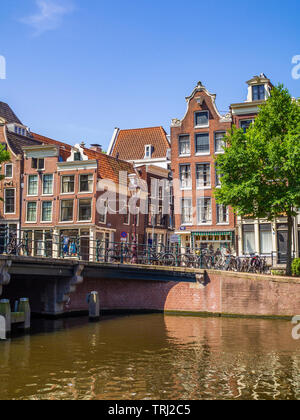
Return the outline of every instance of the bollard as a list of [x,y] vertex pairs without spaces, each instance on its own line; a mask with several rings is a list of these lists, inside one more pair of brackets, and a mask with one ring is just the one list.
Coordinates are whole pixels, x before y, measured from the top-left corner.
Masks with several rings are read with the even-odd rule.
[[92,321],[96,321],[100,319],[100,305],[99,296],[98,292],[94,291],[90,293],[89,298],[89,319]]
[[19,304],[19,312],[25,313],[24,314],[24,328],[25,330],[29,330],[31,325],[31,310],[28,298],[21,298]]
[[[5,318],[5,336],[6,338],[6,333],[10,333],[11,331],[11,312],[10,301],[6,299],[2,299],[1,301],[0,299],[0,315]],[[3,319],[2,322],[3,324]]]

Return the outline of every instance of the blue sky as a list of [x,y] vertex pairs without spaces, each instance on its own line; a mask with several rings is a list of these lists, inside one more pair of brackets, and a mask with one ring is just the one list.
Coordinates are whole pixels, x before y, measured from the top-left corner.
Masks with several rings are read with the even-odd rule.
[[230,103],[246,100],[246,80],[263,71],[275,84],[283,82],[294,96],[300,97],[300,81],[292,78],[292,57],[300,54],[300,0],[228,1],[171,0],[116,0],[112,2],[97,0],[10,0],[1,3],[0,30],[0,54],[7,59],[7,80],[0,80],[0,99],[10,104],[22,121],[34,131],[73,144],[83,141],[87,143],[100,143],[106,148],[110,140],[114,127],[131,128],[161,125],[169,132],[171,118],[182,118],[186,108],[185,99],[200,79],[212,93],[217,93],[217,103],[220,111],[227,111]]

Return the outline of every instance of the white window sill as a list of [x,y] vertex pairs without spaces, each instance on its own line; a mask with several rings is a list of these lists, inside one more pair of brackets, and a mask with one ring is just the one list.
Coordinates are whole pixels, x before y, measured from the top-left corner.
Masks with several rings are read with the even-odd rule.
[[215,155],[218,155],[226,153],[225,152],[225,151],[216,152],[215,150]]
[[208,124],[206,125],[194,126],[195,129],[209,128],[210,125]]
[[210,151],[208,152],[200,152],[202,153],[199,152],[194,155],[196,156],[209,156],[210,155]]
[[192,191],[192,187],[181,187],[180,190],[183,191]]
[[231,223],[227,222],[223,222],[225,223],[217,223],[217,226],[227,226]]
[[93,221],[91,220],[78,220],[77,223],[90,223]]
[[198,190],[209,190],[213,187],[211,185],[210,186],[200,187],[195,188]]
[[181,224],[181,227],[189,227],[193,226],[193,223],[185,223]]
[[191,157],[191,154],[180,154],[179,156],[180,158],[184,158]]
[[197,223],[198,226],[212,226],[212,222],[208,222],[210,223]]

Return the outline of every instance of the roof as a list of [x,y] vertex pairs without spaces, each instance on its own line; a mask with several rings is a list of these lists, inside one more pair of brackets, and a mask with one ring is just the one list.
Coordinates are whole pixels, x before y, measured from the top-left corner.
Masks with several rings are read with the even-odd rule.
[[14,154],[18,155],[18,154],[22,155],[23,153],[23,147],[28,146],[40,145],[41,143],[38,141],[30,137],[20,135],[10,131],[6,130],[7,141],[9,146],[10,147]]
[[120,130],[111,151],[111,155],[115,157],[118,155],[120,159],[129,161],[140,160],[144,159],[145,155],[145,145],[153,145],[153,151],[152,158],[165,158],[167,154],[167,150],[171,147],[165,131],[162,126],[157,127],[153,127],[136,129]]
[[34,139],[35,139],[42,143],[47,144],[52,144],[60,147],[60,153],[61,157],[66,161],[69,156],[70,158],[72,146],[66,143],[55,140],[41,135],[36,133],[31,133]]
[[[129,173],[133,173],[135,172],[132,164],[115,158],[107,155],[103,153],[95,151],[90,149],[84,148],[84,154],[91,160],[98,160],[98,177],[102,179],[110,179],[117,183],[119,182],[119,171],[126,171]],[[33,137],[40,142],[47,144],[51,144],[56,145],[60,147],[60,154],[65,161],[67,160],[71,153],[72,147],[71,145],[55,140],[49,138],[36,133],[32,133]]]
[[22,124],[18,117],[17,117],[13,111],[9,106],[9,105],[3,102],[0,102],[0,117],[4,118],[8,124],[13,123]]

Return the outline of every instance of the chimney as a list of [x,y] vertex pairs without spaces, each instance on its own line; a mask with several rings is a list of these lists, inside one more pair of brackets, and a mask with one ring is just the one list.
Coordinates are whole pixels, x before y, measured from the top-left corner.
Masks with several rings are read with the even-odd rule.
[[91,144],[91,150],[102,153],[102,146],[98,144]]

